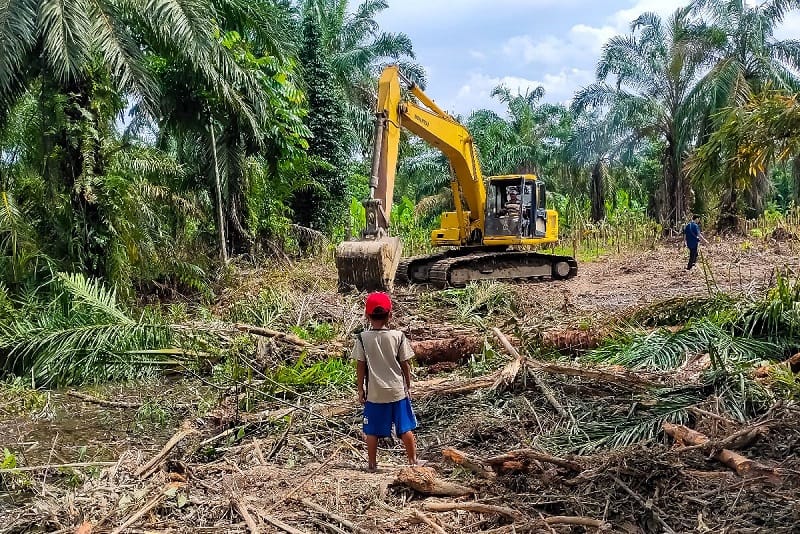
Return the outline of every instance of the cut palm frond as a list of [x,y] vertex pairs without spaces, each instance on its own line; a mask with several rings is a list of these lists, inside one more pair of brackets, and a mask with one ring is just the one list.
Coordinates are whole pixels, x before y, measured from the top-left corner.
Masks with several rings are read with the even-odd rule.
[[568,430],[541,436],[536,440],[536,444],[547,450],[560,453],[571,452],[581,454],[585,454],[602,449],[620,448],[644,441],[651,441],[661,435],[663,422],[682,424],[687,423],[689,416],[688,408],[699,402],[701,398],[700,393],[667,390],[657,393],[655,398],[634,399],[627,414],[586,412],[584,417]]
[[661,329],[618,337],[605,345],[588,353],[584,359],[593,362],[620,365],[633,369],[672,370],[682,366],[690,356],[707,353],[717,358],[718,365],[724,365],[729,362],[745,362],[754,363],[766,358],[780,356],[781,348],[778,344],[757,339],[736,336],[731,331],[703,318],[676,332],[666,329]]
[[59,273],[50,289],[54,289],[47,301],[38,300],[37,294],[30,295],[23,307],[26,313],[19,313],[17,318],[0,323],[0,353],[3,363],[0,372],[29,375],[41,386],[60,386],[102,381],[134,379],[149,374],[160,367],[167,359],[174,360],[175,355],[141,353],[137,351],[174,347],[179,335],[167,324],[145,317],[134,319],[118,306],[114,291],[107,288],[99,281],[76,274]]

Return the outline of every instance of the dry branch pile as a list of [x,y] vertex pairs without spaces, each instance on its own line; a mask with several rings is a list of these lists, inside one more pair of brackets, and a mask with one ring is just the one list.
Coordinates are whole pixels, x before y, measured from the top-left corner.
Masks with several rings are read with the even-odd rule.
[[[560,456],[541,449],[523,439],[529,425],[516,411],[498,412],[495,422],[485,416],[471,428],[463,420],[492,412],[497,403],[526,403],[529,420],[538,417],[543,425],[557,425],[562,418],[533,382],[526,386],[525,368],[505,391],[492,391],[496,376],[458,382],[439,379],[420,386],[417,402],[423,424],[441,410],[451,412],[446,432],[432,425],[419,431],[419,441],[429,467],[402,468],[399,443],[383,441],[379,473],[365,472],[357,408],[343,401],[339,412],[324,417],[315,409],[294,409],[290,425],[276,407],[273,417],[261,416],[237,442],[237,431],[207,435],[190,425],[180,429],[161,449],[147,454],[131,451],[73,492],[43,481],[32,504],[10,513],[5,532],[26,532],[37,528],[65,532],[119,532],[140,528],[150,531],[217,529],[229,532],[536,532],[682,532],[733,528],[738,532],[795,532],[799,526],[800,412],[796,407],[776,407],[758,434],[757,446],[737,453],[725,448],[749,444],[739,438],[753,435],[752,428],[708,437],[690,429],[666,430],[680,442],[675,445],[636,446],[605,454]],[[609,381],[609,374],[577,376],[558,374],[563,381]],[[697,425],[715,419],[713,413],[698,407]],[[569,409],[564,387],[553,391]],[[741,463],[759,467],[739,474]]]

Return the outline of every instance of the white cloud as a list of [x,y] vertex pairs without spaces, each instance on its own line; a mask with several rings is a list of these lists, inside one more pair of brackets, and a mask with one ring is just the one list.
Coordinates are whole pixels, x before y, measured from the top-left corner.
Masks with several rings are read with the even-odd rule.
[[488,58],[487,54],[478,50],[470,50],[469,53],[470,57],[479,61],[484,61]]
[[495,11],[519,12],[523,10],[537,9],[557,5],[561,6],[580,5],[583,0],[492,0],[490,7],[485,0],[461,0],[457,3],[443,0],[396,0],[391,2],[389,12],[394,20],[413,20],[417,23],[428,21],[432,21],[438,24],[477,17],[481,17],[488,9]]
[[796,39],[799,34],[800,36],[800,12],[794,12],[790,13],[784,20],[784,21],[777,29],[775,33],[776,39]]
[[511,37],[503,46],[503,53],[511,58],[522,58],[525,63],[533,63],[556,64],[563,60],[565,53],[564,41],[553,36],[546,36],[538,40],[528,35]]
[[593,74],[588,71],[575,68],[566,68],[557,72],[544,74],[541,80],[533,80],[517,76],[506,76],[496,77],[481,73],[472,73],[467,81],[459,88],[453,101],[446,104],[449,109],[464,110],[490,109],[502,114],[506,111],[503,104],[491,97],[492,90],[499,85],[505,85],[514,94],[523,94],[540,86],[545,89],[545,101],[567,103],[572,97],[576,87],[588,84],[593,78]]
[[664,18],[670,15],[678,8],[686,5],[689,1],[683,1],[679,3],[672,0],[638,0],[630,8],[617,11],[611,18],[611,22],[618,31],[623,32],[629,31],[630,23],[642,14],[646,12],[653,12]]
[[537,39],[529,35],[511,37],[503,46],[503,53],[510,58],[522,58],[525,63],[537,63],[551,65],[562,65],[566,63],[574,64],[586,58],[599,55],[604,43],[619,32],[610,26],[594,27],[583,24],[579,24],[572,27],[564,39],[551,35],[547,35]]

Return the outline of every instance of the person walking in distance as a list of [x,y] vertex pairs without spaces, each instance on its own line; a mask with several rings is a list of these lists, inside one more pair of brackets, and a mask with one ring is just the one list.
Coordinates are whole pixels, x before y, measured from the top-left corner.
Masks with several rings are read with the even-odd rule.
[[419,465],[416,455],[416,443],[413,431],[417,426],[410,399],[411,377],[410,359],[415,355],[403,332],[389,328],[388,323],[391,317],[392,302],[388,294],[377,292],[369,295],[365,304],[365,314],[370,324],[370,329],[360,333],[352,349],[352,357],[357,363],[356,384],[359,402],[364,405],[363,426],[368,455],[368,470],[377,470],[377,447],[379,437],[390,437],[393,425],[396,434],[403,442],[408,460],[411,465]]
[[686,270],[689,270],[697,263],[699,242],[702,240],[706,245],[708,242],[701,232],[699,224],[700,216],[695,214],[690,222],[686,226],[684,230],[686,246],[689,250],[689,261]]

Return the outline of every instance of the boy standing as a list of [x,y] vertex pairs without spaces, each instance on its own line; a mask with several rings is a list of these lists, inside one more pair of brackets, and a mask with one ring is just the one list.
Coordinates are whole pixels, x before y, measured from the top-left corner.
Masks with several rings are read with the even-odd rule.
[[686,226],[684,231],[686,244],[689,251],[689,261],[686,270],[690,270],[696,263],[698,256],[698,248],[700,240],[707,244],[708,242],[701,232],[699,224],[700,220],[700,215],[694,215],[691,220]]
[[387,325],[391,316],[392,303],[388,294],[376,292],[369,295],[366,301],[365,312],[372,328],[361,333],[355,343],[352,352],[352,358],[357,361],[357,374],[356,383],[359,402],[364,405],[363,427],[368,451],[368,469],[377,470],[377,447],[379,437],[390,437],[392,425],[404,444],[409,463],[417,465],[415,436],[412,431],[418,426],[410,401],[411,371],[409,361],[414,355],[409,342],[401,331],[389,329]]

